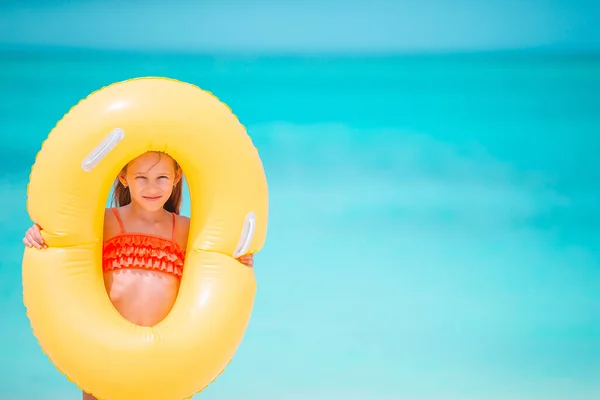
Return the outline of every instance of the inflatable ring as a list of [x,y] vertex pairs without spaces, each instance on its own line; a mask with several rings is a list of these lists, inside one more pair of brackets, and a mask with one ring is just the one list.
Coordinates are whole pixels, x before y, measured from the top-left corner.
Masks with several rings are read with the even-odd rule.
[[[42,349],[57,368],[84,391],[106,400],[177,400],[189,398],[206,387],[224,370],[238,348],[250,319],[256,288],[254,271],[235,260],[239,255],[258,252],[264,244],[267,224],[268,200],[267,184],[261,160],[244,128],[228,107],[206,92],[193,85],[165,78],[139,78],[114,84],[93,93],[71,109],[50,133],[37,157],[30,176],[27,206],[31,218],[42,226],[47,249],[26,248],[23,258],[23,298],[33,331]],[[138,326],[127,321],[114,308],[105,289],[101,264],[104,211],[112,183],[126,162],[148,151],[166,152],[180,164],[187,180],[191,199],[191,223],[183,275],[176,303],[168,316],[154,327]]]

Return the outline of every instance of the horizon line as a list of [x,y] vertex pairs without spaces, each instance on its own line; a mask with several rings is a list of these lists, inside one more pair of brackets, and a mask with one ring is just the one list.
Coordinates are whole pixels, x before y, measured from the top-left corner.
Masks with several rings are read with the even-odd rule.
[[542,56],[600,57],[600,49],[583,49],[546,46],[524,47],[512,47],[492,49],[453,49],[443,50],[439,49],[401,50],[359,51],[335,50],[270,50],[212,49],[153,48],[127,48],[88,46],[77,46],[50,44],[16,44],[0,43],[0,52],[4,53],[27,54],[42,54],[52,52],[59,54],[78,53],[101,53],[143,55],[183,56],[264,57],[285,57],[296,58],[300,57],[315,58],[329,57],[336,58],[371,58],[449,56],[475,56],[480,55],[489,56],[493,55],[502,56],[537,55]]

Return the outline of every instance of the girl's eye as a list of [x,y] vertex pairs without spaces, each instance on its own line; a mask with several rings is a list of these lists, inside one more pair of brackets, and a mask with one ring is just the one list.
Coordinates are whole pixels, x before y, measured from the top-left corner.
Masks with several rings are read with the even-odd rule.
[[146,179],[146,177],[142,176],[137,176],[136,179]]
[[159,179],[168,179],[168,177],[166,176],[160,176]]

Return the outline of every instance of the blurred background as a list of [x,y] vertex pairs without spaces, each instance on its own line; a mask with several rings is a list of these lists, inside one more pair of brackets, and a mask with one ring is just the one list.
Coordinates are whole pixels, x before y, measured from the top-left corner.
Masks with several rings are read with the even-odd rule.
[[3,1],[0,5],[0,248],[0,398],[5,399],[78,399],[81,393],[46,359],[31,332],[22,302],[21,267],[23,233],[31,223],[25,209],[26,186],[35,155],[55,123],[80,99],[113,82],[141,76],[165,76],[190,82],[210,91],[231,107],[246,127],[263,160],[270,188],[270,219],[266,248],[256,256],[257,295],[253,317],[238,352],[225,373],[196,399],[224,399],[597,400],[600,396],[600,189],[600,31],[597,24],[600,3],[589,0],[402,0],[277,2],[262,0],[151,1],[123,0]]

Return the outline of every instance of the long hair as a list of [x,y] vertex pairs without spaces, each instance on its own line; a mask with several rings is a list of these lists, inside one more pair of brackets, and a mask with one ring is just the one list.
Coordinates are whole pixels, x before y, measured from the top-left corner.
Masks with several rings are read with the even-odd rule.
[[[128,187],[123,186],[117,177],[114,182],[112,200],[111,202],[113,207],[121,207],[131,203],[131,195]],[[163,208],[168,211],[179,215],[182,198],[183,175],[179,181],[173,189],[171,195],[164,205]],[[175,167],[175,171],[179,170],[179,164],[174,160]],[[126,165],[121,172],[125,172],[127,167]]]

